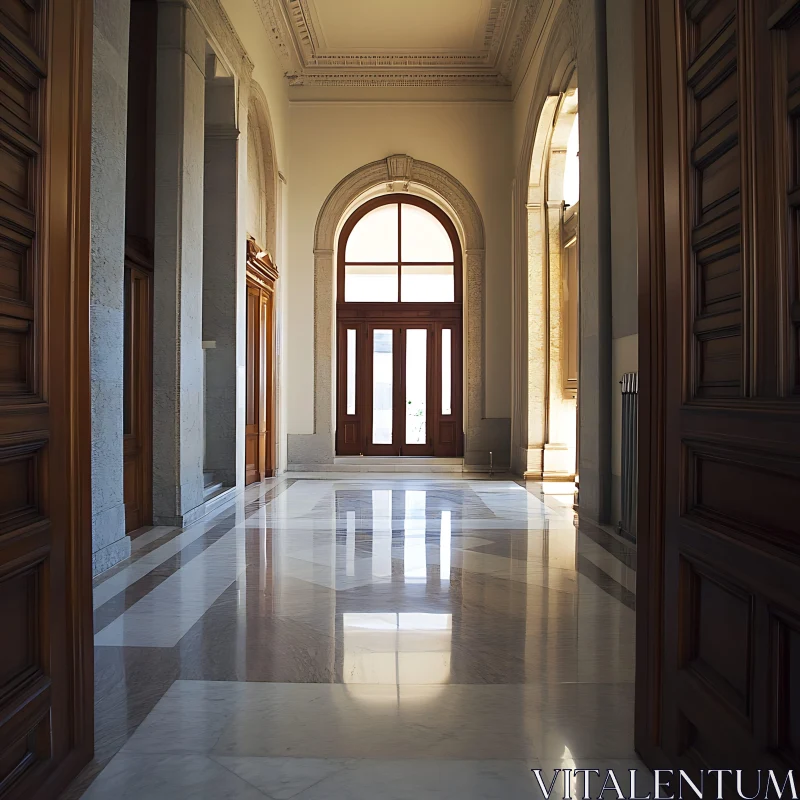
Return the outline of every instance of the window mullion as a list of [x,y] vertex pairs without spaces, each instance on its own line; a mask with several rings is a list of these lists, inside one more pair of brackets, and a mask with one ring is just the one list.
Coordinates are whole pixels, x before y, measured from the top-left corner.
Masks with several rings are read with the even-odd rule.
[[398,200],[397,208],[398,218],[398,262],[397,266],[398,284],[398,302],[402,302],[402,225],[401,204]]

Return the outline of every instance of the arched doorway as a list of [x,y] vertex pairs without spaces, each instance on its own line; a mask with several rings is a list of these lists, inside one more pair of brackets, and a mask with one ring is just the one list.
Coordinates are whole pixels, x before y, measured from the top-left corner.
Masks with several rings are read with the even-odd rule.
[[457,457],[463,454],[462,397],[462,370],[463,268],[461,244],[455,226],[443,210],[427,199],[402,192],[373,198],[356,209],[345,222],[339,237],[337,256],[337,402],[336,455],[417,456]]

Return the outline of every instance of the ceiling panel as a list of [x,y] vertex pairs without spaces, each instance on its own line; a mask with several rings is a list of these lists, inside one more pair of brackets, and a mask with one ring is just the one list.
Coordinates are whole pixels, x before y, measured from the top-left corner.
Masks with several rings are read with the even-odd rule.
[[392,53],[442,53],[453,52],[478,54],[485,51],[485,31],[491,5],[488,0],[307,0],[318,39],[319,54]]

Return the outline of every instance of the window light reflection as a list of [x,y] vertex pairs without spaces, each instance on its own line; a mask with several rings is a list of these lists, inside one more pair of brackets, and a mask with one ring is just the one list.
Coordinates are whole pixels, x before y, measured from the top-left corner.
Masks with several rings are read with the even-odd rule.
[[[441,685],[449,681],[451,666],[452,614],[372,612],[372,613],[343,613],[343,674],[345,684],[392,685],[396,686]],[[377,692],[363,695],[377,702],[396,702],[399,694]]]

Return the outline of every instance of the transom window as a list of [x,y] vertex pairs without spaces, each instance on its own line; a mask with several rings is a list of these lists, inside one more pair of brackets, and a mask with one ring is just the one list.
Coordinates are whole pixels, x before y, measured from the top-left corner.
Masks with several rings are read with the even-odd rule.
[[442,211],[427,201],[406,195],[384,197],[366,204],[356,211],[345,225],[340,238],[339,299],[349,303],[390,303],[403,302],[450,303],[460,300],[460,246],[453,224]]

